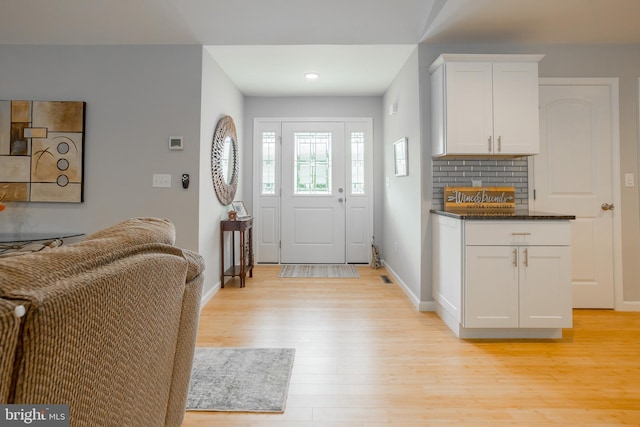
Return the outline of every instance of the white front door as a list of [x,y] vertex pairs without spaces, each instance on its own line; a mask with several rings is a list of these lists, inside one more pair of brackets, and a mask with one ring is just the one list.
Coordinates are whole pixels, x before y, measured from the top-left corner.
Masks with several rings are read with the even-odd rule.
[[281,221],[280,225],[282,242],[281,263],[346,263],[345,241],[346,229],[345,212],[346,189],[345,170],[344,123],[334,122],[284,122],[282,126],[282,157],[283,165],[292,166],[282,168]]
[[613,131],[612,107],[614,100],[611,85],[606,83],[576,84],[549,81],[542,79],[540,87],[540,154],[533,157],[533,168],[535,196],[534,210],[576,215],[576,220],[572,221],[572,275],[574,308],[614,308],[614,212],[606,206],[614,203],[613,154]]

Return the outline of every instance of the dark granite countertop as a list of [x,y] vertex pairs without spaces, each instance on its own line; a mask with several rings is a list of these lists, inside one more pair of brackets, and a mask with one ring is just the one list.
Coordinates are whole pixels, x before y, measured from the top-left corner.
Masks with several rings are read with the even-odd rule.
[[541,212],[525,210],[517,210],[513,213],[495,212],[451,212],[440,210],[431,209],[431,213],[463,220],[575,220],[575,215],[562,214]]

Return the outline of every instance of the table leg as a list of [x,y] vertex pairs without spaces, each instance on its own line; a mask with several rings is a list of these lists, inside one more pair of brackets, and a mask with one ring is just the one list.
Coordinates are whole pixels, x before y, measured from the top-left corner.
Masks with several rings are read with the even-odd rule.
[[239,259],[240,265],[240,286],[241,288],[245,286],[245,278],[246,274],[245,269],[246,262],[245,243],[245,233],[241,231],[240,233],[240,261]]
[[248,231],[249,249],[248,248],[249,262],[249,277],[253,278],[253,265],[254,263],[253,254],[252,227],[250,227]]
[[220,233],[220,241],[221,261],[220,267],[221,269],[220,275],[221,281],[221,288],[224,288],[224,275],[225,271],[224,256],[224,232],[221,228]]

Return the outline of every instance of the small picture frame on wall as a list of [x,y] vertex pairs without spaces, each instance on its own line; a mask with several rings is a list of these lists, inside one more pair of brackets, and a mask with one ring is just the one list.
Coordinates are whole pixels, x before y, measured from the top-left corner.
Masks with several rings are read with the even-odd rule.
[[171,136],[173,137],[169,137],[169,149],[172,150],[182,150],[183,148],[183,137],[181,136]]
[[405,137],[397,141],[393,144],[394,158],[394,166],[395,176],[408,176],[408,168],[407,145],[407,138]]
[[232,209],[233,211],[237,212],[237,218],[244,218],[249,217],[246,207],[243,201],[234,201],[231,203]]

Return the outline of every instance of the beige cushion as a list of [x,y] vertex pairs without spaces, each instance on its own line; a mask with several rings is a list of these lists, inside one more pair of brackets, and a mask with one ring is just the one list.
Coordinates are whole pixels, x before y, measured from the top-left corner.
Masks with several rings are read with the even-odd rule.
[[169,221],[150,218],[129,220],[89,236],[83,241],[53,249],[0,260],[0,295],[4,298],[27,301],[28,310],[24,318],[22,348],[14,368],[20,373],[11,392],[13,403],[69,403],[74,426],[95,426],[97,420],[109,420],[108,425],[147,426],[154,425],[179,425],[183,414],[190,367],[193,354],[204,263],[198,254],[171,246],[176,237],[174,227]]
[[15,313],[15,309],[17,305],[12,302],[0,299],[0,403],[7,403],[8,401],[13,370],[13,365],[16,353],[19,334],[19,328],[20,322]]

